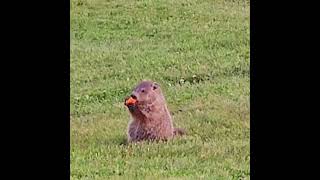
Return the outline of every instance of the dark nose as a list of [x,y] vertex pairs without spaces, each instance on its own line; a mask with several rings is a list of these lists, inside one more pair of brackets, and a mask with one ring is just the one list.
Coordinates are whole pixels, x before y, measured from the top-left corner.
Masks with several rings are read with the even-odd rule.
[[137,97],[133,94],[131,94],[131,96],[133,99],[137,99]]

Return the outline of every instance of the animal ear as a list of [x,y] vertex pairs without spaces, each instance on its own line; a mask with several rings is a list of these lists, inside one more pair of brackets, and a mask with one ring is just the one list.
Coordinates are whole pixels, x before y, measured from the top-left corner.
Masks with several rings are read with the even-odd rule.
[[157,90],[155,89],[159,88],[159,84],[156,82],[154,82],[153,85],[153,90]]

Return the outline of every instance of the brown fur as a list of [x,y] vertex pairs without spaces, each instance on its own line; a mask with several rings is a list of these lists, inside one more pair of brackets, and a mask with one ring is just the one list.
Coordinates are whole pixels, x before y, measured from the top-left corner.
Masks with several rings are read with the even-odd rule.
[[[173,127],[172,118],[168,110],[166,102],[160,87],[157,83],[150,81],[143,81],[135,87],[131,95],[133,97],[137,99],[137,103],[128,107],[132,119],[128,127],[128,142],[135,142],[145,140],[166,140],[170,139],[176,135],[182,135],[186,132],[182,129]],[[127,96],[126,100],[129,98]]]

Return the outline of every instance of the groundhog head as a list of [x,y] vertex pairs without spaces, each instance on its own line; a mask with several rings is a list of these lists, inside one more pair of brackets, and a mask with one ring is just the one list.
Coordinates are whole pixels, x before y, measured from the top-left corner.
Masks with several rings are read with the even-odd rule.
[[133,112],[137,109],[141,110],[145,110],[151,107],[151,105],[160,100],[158,99],[161,98],[162,94],[159,84],[155,82],[151,81],[142,81],[134,88],[130,96],[131,97],[126,97],[125,102],[125,104],[131,112]]

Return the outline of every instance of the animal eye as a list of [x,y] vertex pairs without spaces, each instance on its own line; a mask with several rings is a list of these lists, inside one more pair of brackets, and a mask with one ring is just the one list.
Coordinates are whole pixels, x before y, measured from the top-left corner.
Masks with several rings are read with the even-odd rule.
[[141,92],[144,93],[145,91],[146,90],[142,89]]

